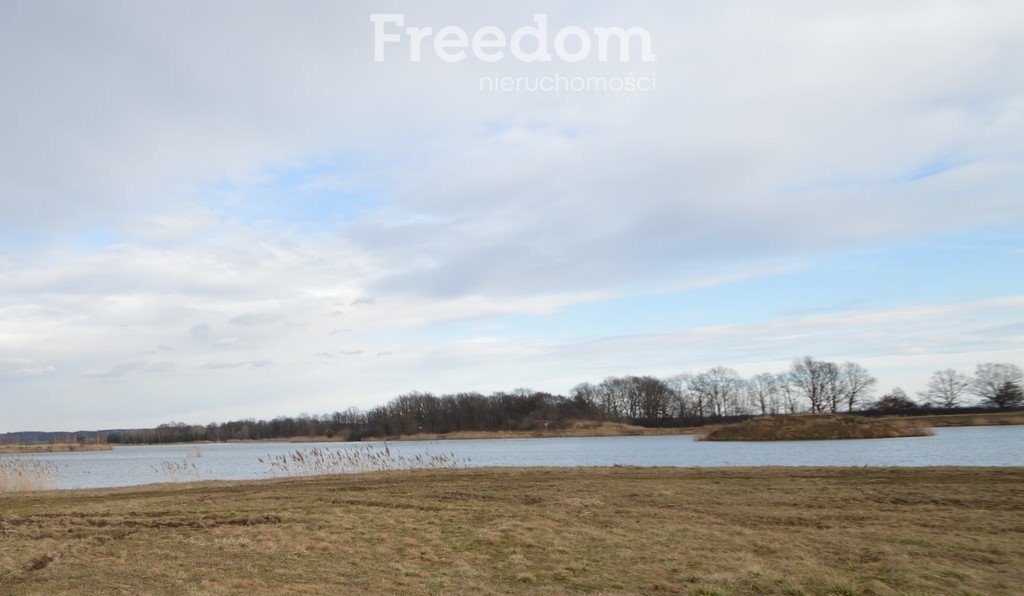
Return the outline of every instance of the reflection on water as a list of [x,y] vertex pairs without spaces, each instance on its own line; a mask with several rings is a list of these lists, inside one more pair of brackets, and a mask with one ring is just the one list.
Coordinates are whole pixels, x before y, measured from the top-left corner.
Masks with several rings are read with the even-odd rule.
[[[1024,466],[1024,426],[936,428],[934,437],[831,441],[757,442],[700,442],[689,436],[614,437],[404,442],[388,443],[389,449],[412,461],[417,456],[448,455],[470,466],[606,466],[615,465],[691,467],[734,466]],[[173,481],[254,479],[268,477],[273,472],[265,461],[295,451],[319,447],[333,450],[366,448],[369,443],[237,443],[192,445],[118,447],[105,452],[59,453],[9,457],[29,457],[57,464],[59,488],[114,487]]]

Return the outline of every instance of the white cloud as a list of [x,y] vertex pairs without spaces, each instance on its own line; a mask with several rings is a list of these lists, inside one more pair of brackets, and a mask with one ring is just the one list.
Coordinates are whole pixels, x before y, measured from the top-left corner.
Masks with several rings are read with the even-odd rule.
[[[480,75],[620,74],[638,66],[406,63],[373,63],[369,17],[376,3],[257,4],[242,11],[227,2],[58,4],[8,3],[0,9],[0,73],[9,92],[0,101],[0,383],[53,405],[84,399],[96,407],[63,408],[67,421],[154,420],[187,412],[273,413],[296,405],[336,407],[338,399],[368,403],[409,387],[551,383],[634,368],[672,369],[674,360],[739,364],[809,352],[898,361],[1019,350],[1019,337],[984,313],[1008,317],[1017,304],[974,302],[962,307],[989,323],[942,324],[959,306],[817,316],[560,346],[493,336],[468,344],[429,335],[448,322],[557,314],[575,305],[724,284],[808,269],[824,254],[938,233],[1021,225],[1024,133],[1023,7],[1010,3],[864,3],[840,9],[815,3],[686,6],[675,3],[563,3],[539,7],[560,24],[644,26],[654,35],[658,91],[645,94],[488,94],[477,91]],[[437,7],[398,2],[413,23],[516,27],[531,21],[533,9],[517,5],[498,7],[465,2]],[[4,422],[16,426],[48,424],[31,405]]]

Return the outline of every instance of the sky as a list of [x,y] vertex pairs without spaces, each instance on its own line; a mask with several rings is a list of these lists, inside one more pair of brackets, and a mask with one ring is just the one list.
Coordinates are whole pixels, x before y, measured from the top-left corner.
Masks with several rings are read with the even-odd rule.
[[[404,392],[533,389],[565,394],[575,383],[626,374],[668,376],[724,364],[746,375],[784,370],[799,356],[861,362],[879,379],[879,389],[922,390],[933,370],[951,367],[968,373],[982,361],[1024,363],[1024,31],[1024,4],[1012,1],[804,2],[222,2],[17,1],[0,3],[0,413],[0,432],[149,426],[173,420],[194,423],[372,407]],[[415,62],[403,27],[375,61],[374,13],[402,14],[404,26],[513,32],[546,15],[549,45],[564,27],[596,41],[595,27],[643,28],[650,36],[652,59],[644,61],[638,43],[627,56],[525,62],[508,51],[501,60],[445,61],[428,38]],[[503,79],[649,80],[646,90],[486,88],[486,80]]]

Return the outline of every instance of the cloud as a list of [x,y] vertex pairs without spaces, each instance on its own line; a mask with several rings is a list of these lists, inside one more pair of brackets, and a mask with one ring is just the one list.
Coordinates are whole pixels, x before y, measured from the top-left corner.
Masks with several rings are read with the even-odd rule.
[[[569,2],[546,7],[554,24],[645,26],[652,32],[658,61],[649,65],[464,63],[372,61],[370,3],[253,4],[246,12],[222,3],[60,5],[9,2],[0,7],[0,69],[9,92],[0,97],[0,382],[71,420],[157,421],[184,412],[277,412],[345,401],[365,405],[418,385],[545,385],[557,391],[570,379],[650,368],[666,371],[701,363],[759,362],[812,351],[821,356],[906,359],[1017,350],[1013,305],[973,302],[947,287],[931,300],[965,307],[926,307],[916,298],[904,323],[885,288],[867,288],[862,295],[807,299],[776,317],[745,313],[759,296],[715,306],[734,325],[670,325],[662,335],[619,333],[638,317],[629,299],[661,295],[665,302],[706,289],[774,281],[802,299],[808,273],[834,255],[876,250],[916,239],[1003,227],[1017,233],[1023,221],[1024,137],[1023,6],[963,3],[868,3],[842,9],[803,3],[746,6]],[[479,76],[621,75],[641,66],[657,73],[658,91],[644,94],[480,93]],[[458,2],[437,6],[399,2],[388,6],[419,24],[518,27],[532,20],[531,8]],[[568,328],[569,313],[585,319],[586,339],[558,330],[525,337],[523,319]],[[1009,273],[991,271],[971,298],[997,297],[996,281]],[[11,414],[4,424],[40,426],[32,405]],[[490,326],[486,337],[466,331],[467,322]],[[949,272],[954,284],[980,266]],[[981,316],[952,326],[943,317]]]
[[278,322],[283,318],[279,313],[246,313],[229,319],[229,325],[240,326],[268,325]]
[[93,378],[114,380],[132,376],[143,375],[159,375],[172,374],[175,370],[175,366],[173,362],[152,362],[132,361],[120,363],[108,368],[102,369],[88,369],[82,372],[81,376],[85,378]]
[[197,340],[205,340],[209,338],[211,331],[209,325],[205,324],[197,324],[190,329],[190,333],[193,338]]
[[214,370],[245,368],[261,368],[271,366],[272,362],[268,360],[257,360],[255,361],[223,362],[211,362],[204,364],[202,368]]

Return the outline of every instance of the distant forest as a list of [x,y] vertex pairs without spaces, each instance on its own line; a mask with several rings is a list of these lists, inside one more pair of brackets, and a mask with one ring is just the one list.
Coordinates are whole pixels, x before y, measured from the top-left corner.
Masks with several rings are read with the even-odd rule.
[[[762,415],[857,412],[867,415],[943,413],[1015,409],[1024,406],[1024,373],[1014,364],[986,363],[978,366],[971,377],[951,369],[934,372],[927,389],[913,399],[898,387],[878,397],[875,378],[861,365],[851,362],[838,363],[806,357],[794,361],[788,372],[764,373],[746,379],[730,368],[718,367],[696,374],[681,374],[666,379],[649,376],[609,377],[599,383],[580,383],[566,396],[523,389],[486,395],[472,392],[439,395],[417,392],[401,395],[382,405],[365,411],[354,408],[323,415],[304,415],[263,420],[245,419],[201,426],[172,421],[154,428],[78,433],[77,441],[133,444],[324,437],[352,440],[424,433],[438,434],[459,431],[562,429],[574,421],[615,421],[650,427],[674,427],[695,426]],[[16,433],[26,440],[38,440],[55,433]]]

